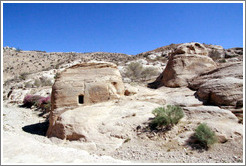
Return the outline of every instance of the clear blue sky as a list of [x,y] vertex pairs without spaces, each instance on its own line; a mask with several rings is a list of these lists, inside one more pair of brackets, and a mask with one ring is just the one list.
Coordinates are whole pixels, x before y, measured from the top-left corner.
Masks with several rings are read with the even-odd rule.
[[49,52],[57,51],[58,52],[95,52],[99,51],[124,53],[133,55],[173,43],[181,43],[194,41],[209,44],[214,44],[221,45],[225,48],[238,47],[243,47],[243,4],[229,3],[230,4],[214,3],[207,4],[203,3],[189,4],[173,4],[162,3],[154,4],[118,4],[114,3],[108,4],[58,4],[26,4],[11,4],[5,3],[3,6],[3,46],[19,47],[24,50],[43,50]]

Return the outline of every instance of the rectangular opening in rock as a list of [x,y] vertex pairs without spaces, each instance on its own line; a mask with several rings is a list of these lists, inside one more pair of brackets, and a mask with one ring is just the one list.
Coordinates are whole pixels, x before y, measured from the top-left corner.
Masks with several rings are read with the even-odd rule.
[[78,99],[79,104],[83,104],[84,102],[84,95],[80,95],[79,94]]

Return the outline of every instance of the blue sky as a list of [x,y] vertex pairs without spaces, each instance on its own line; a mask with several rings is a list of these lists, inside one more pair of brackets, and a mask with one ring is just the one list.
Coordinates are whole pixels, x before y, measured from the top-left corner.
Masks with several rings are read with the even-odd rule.
[[73,51],[78,52],[113,52],[124,53],[133,55],[173,43],[182,43],[195,41],[201,43],[221,45],[225,48],[238,47],[243,47],[243,4],[229,3],[191,3],[174,3],[170,4],[166,3],[150,4],[123,3],[119,4],[114,3],[106,4],[66,4],[62,3],[52,4],[9,3],[4,3],[3,8],[3,46],[19,47],[24,50],[43,50],[49,52],[69,52]]

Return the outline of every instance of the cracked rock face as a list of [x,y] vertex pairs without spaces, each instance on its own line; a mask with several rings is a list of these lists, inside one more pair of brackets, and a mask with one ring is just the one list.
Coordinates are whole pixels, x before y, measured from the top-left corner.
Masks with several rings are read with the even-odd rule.
[[220,105],[232,106],[236,106],[237,102],[238,102],[243,99],[243,66],[242,62],[238,63],[235,63],[215,70],[192,79],[189,84],[189,87],[195,90],[197,90],[197,94],[199,98],[200,99],[207,103],[222,106]]
[[149,87],[153,88],[157,88],[162,86],[173,87],[178,87],[187,86],[188,84],[188,80],[201,74],[216,69],[216,63],[209,57],[208,56],[208,52],[207,50],[202,44],[198,43],[186,43],[176,47],[178,48],[174,51],[169,60],[166,67],[161,75],[157,78],[155,82],[149,84]]
[[81,63],[83,64],[78,64],[71,67],[59,74],[52,88],[51,102],[52,104],[50,119],[49,118],[50,124],[47,134],[49,136],[57,134],[57,129],[53,129],[53,126],[55,126],[57,119],[62,113],[70,109],[73,109],[80,106],[90,105],[93,104],[110,100],[117,99],[124,95],[124,85],[120,73],[115,64],[111,63]]

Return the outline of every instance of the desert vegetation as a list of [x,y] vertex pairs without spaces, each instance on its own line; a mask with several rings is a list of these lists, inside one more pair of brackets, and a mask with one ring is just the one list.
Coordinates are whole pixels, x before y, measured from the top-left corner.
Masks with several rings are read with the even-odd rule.
[[[111,157],[112,161],[149,162],[158,162],[162,163],[171,162],[187,163],[242,162],[242,127],[243,119],[239,124],[236,115],[243,116],[243,101],[240,97],[243,77],[242,73],[241,54],[235,54],[239,49],[227,51],[227,57],[223,56],[226,49],[217,46],[209,45],[205,46],[206,57],[216,66],[209,72],[203,73],[193,77],[197,69],[194,62],[192,70],[185,70],[190,67],[178,66],[173,66],[163,74],[164,69],[167,68],[167,60],[171,60],[176,48],[182,44],[174,44],[133,56],[116,53],[82,53],[70,52],[66,53],[56,52],[51,53],[37,50],[29,51],[20,51],[4,48],[4,85],[3,132],[7,136],[4,144],[6,161],[12,161],[23,154],[14,146],[16,142],[27,143],[29,148],[33,148],[28,155],[40,145],[41,149],[45,149],[45,156],[38,155],[40,160],[47,161],[46,155],[57,152],[67,154],[67,146],[74,152],[72,157],[79,152],[96,155],[100,158],[105,155]],[[93,67],[82,75],[81,69],[76,73],[65,73],[66,69],[79,63],[85,63],[90,62],[97,63],[112,62],[118,65],[113,68],[119,75],[113,77],[109,69],[100,72],[101,68],[97,68],[97,73]],[[210,100],[223,99],[218,95],[229,94],[236,91],[239,97],[233,101],[228,97],[226,101],[227,106],[216,105],[213,101],[213,106],[204,104],[203,100]],[[173,76],[168,85],[161,84],[155,89],[148,88],[146,84],[159,78],[163,78]],[[85,85],[81,80],[90,76],[91,80],[85,83],[91,88],[88,94],[76,93]],[[181,51],[179,55],[181,64],[175,61],[174,65],[182,64],[187,65],[195,60],[182,61],[187,59],[185,51]],[[58,84],[54,88],[61,93],[53,93],[53,109],[51,113],[51,101],[50,97],[53,83],[56,78]],[[187,81],[188,85],[181,85],[173,88],[170,83],[182,83],[181,78]],[[86,98],[89,93],[94,101],[87,105]],[[200,70],[202,62],[206,67],[206,61],[198,59],[199,72],[204,70]],[[67,85],[72,85],[70,90],[65,91],[58,89]],[[104,80],[110,77],[109,84],[101,83],[100,79]],[[219,98],[208,97],[211,91]],[[222,87],[222,92],[214,91],[215,87]],[[8,139],[16,136],[16,132],[21,137],[16,139]],[[46,134],[51,125],[52,134]],[[193,50],[200,49],[195,47],[184,47]],[[37,137],[36,133],[40,133],[42,130],[42,137]],[[112,93],[115,98],[105,96]],[[114,82],[117,77],[122,83]],[[63,85],[63,78],[69,84]],[[101,77],[94,74],[103,72]],[[105,87],[105,92],[97,87]],[[76,95],[69,98],[73,92]],[[187,79],[188,74],[193,78]],[[102,98],[107,100],[98,102]],[[93,85],[90,81],[98,83]],[[57,150],[57,145],[62,148]],[[212,57],[213,61],[206,56]],[[42,128],[43,122],[46,127]],[[201,96],[206,98],[200,100]],[[226,85],[232,82],[231,86]],[[70,105],[71,100],[75,101]],[[17,155],[11,158],[12,154]],[[116,94],[119,90],[121,94]],[[79,90],[75,89],[77,85]],[[69,103],[64,105],[65,101]]]
[[53,83],[49,78],[45,77],[41,77],[36,79],[35,78],[34,84],[36,87],[51,86],[53,85]]
[[137,62],[132,62],[128,64],[126,68],[125,66],[125,72],[123,73],[124,75],[132,80],[137,82],[138,81],[144,81],[150,79],[152,77],[157,75],[158,74],[158,70],[157,72],[156,68],[152,67],[144,67],[141,63]]
[[159,107],[153,110],[152,112],[155,116],[153,120],[151,121],[149,125],[151,129],[160,129],[164,127],[165,129],[169,129],[174,125],[178,123],[180,119],[184,117],[184,113],[181,107],[179,106],[171,105],[167,105],[165,109],[165,107]]
[[221,53],[215,49],[213,49],[210,51],[209,52],[208,56],[210,57],[215,61],[221,59]]
[[23,101],[23,103],[22,107],[25,107],[30,108],[34,106],[35,107],[39,110],[40,110],[45,113],[50,111],[51,107],[51,101],[50,96],[44,97],[37,95],[26,95]]
[[211,129],[206,123],[202,123],[195,129],[195,133],[194,135],[198,142],[203,148],[207,149],[213,144],[217,141],[216,135],[215,134]]

